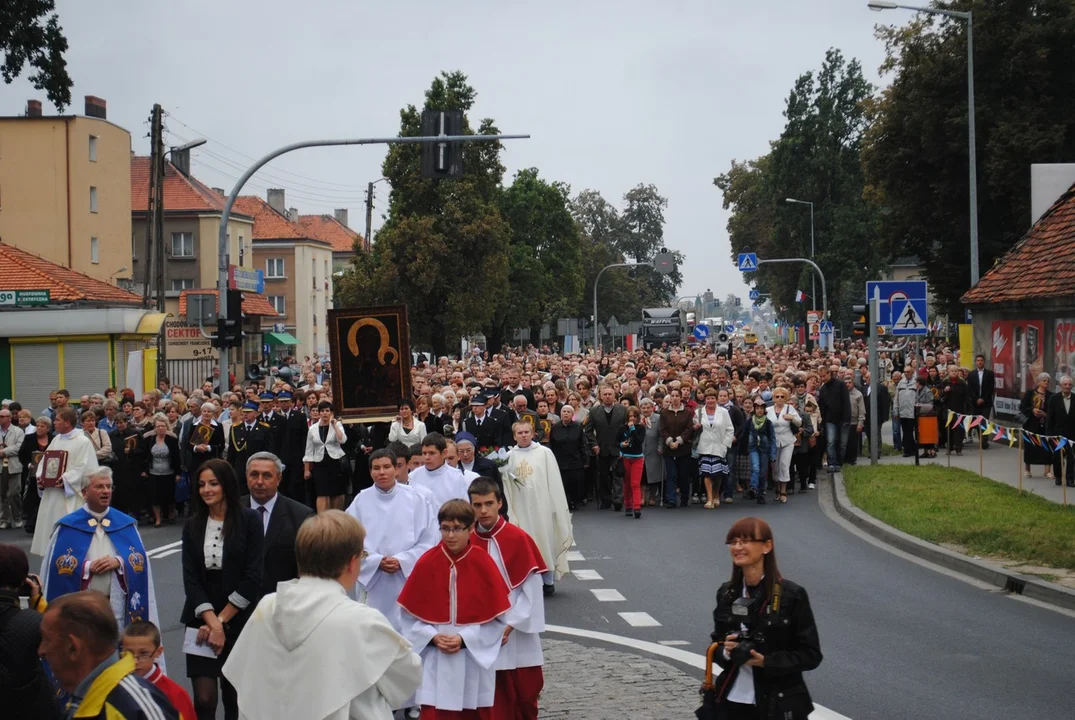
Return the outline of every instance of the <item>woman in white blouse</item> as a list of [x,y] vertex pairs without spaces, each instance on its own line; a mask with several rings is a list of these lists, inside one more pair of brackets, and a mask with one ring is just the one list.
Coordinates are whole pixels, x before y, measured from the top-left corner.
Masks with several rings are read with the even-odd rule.
[[415,403],[409,399],[405,399],[400,403],[399,414],[396,419],[391,425],[388,438],[389,442],[401,442],[409,447],[419,446],[427,431],[425,425],[415,416]]
[[777,446],[776,475],[776,482],[777,502],[787,503],[786,486],[790,480],[790,467],[794,450],[795,434],[803,422],[801,417],[797,411],[787,403],[789,392],[786,388],[778,387],[773,392],[773,405],[767,409],[767,415],[774,428]]
[[[712,387],[705,391],[705,403],[695,410],[694,429],[698,440],[697,449],[699,457],[699,475],[703,476],[707,499],[704,507],[709,510],[719,506],[721,494],[728,505],[732,502],[733,489],[728,481],[729,469],[727,460],[729,451],[734,441],[734,426],[727,410],[718,404],[718,391]],[[714,492],[714,480],[716,480],[716,489]]]
[[318,513],[331,509],[343,509],[345,496],[347,492],[347,479],[341,472],[341,460],[345,454],[343,446],[347,439],[342,423],[334,417],[332,403],[323,399],[318,406],[318,421],[309,427],[304,458],[304,479],[308,481],[313,480],[316,500],[316,509]]

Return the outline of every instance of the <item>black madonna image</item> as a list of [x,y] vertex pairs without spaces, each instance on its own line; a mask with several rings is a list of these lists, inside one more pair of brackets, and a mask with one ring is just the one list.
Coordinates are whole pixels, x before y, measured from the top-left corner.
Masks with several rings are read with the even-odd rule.
[[367,420],[390,420],[397,415],[400,399],[410,396],[410,354],[406,305],[334,309],[328,311],[330,349],[332,360],[332,386],[340,417]]

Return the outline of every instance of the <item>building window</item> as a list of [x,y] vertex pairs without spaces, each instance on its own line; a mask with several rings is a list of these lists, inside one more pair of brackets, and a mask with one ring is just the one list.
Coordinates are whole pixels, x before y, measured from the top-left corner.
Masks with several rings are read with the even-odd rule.
[[89,208],[91,213],[98,213],[98,195],[96,186],[91,186],[89,190]]
[[171,235],[171,253],[172,257],[177,257],[190,258],[194,257],[194,244],[192,232],[173,232]]
[[282,316],[286,315],[285,296],[268,296],[268,299],[278,314]]
[[245,248],[244,239],[242,235],[238,235],[239,262],[239,266],[244,266]]
[[91,237],[90,242],[90,247],[91,263],[95,264],[99,264],[99,242],[97,237]]
[[182,279],[171,279],[171,291],[179,291],[193,289],[194,285],[193,279],[189,278]]
[[137,258],[137,248],[136,235],[132,230],[131,241],[131,250],[132,260]]
[[266,278],[285,278],[285,273],[284,258],[268,258],[266,262]]
[[88,147],[89,161],[92,162],[97,162],[97,153],[98,137],[90,134]]

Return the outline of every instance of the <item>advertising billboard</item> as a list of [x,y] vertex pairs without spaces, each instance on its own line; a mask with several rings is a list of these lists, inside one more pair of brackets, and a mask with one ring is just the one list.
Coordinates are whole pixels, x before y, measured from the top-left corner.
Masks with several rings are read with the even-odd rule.
[[997,413],[1012,416],[1018,412],[1021,400],[1026,391],[1034,387],[1036,376],[1044,370],[1044,323],[1040,320],[993,321],[991,343],[992,364],[996,379],[996,395],[994,406]]

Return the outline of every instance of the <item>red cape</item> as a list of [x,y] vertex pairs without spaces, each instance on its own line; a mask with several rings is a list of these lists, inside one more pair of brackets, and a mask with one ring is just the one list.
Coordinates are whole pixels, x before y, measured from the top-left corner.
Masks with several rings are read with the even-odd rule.
[[[472,544],[458,557],[452,558],[442,542],[422,555],[411,572],[398,598],[399,605],[416,618],[429,624],[477,625],[491,621],[511,609],[509,590],[496,564],[485,550]],[[455,614],[452,618],[453,603]]]
[[517,526],[507,522],[502,518],[498,518],[498,522],[488,533],[479,529],[472,537],[472,542],[488,551],[489,544],[496,543],[505,566],[511,588],[518,588],[532,572],[542,574],[549,571],[535,542],[529,534]]

